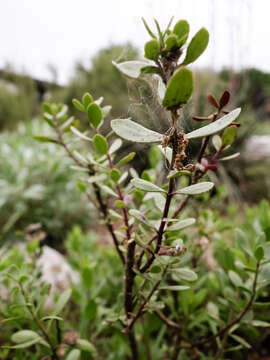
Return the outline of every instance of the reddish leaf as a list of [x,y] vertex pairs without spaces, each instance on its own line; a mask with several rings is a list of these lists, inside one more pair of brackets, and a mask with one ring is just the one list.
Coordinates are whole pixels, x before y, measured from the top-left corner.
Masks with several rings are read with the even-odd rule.
[[219,107],[219,106],[216,100],[213,95],[209,93],[208,95],[207,93],[207,97],[208,101],[210,104],[218,109]]
[[226,90],[226,92],[225,90],[219,101],[219,108],[221,109],[228,104],[228,103],[230,99],[230,95],[229,91]]

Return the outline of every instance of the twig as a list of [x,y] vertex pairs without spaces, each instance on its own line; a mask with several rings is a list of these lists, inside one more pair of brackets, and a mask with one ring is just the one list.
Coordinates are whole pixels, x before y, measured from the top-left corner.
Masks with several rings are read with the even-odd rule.
[[52,359],[58,360],[59,358],[56,352],[56,349],[46,329],[39,320],[36,315],[32,308],[32,304],[29,304],[28,298],[21,283],[19,281],[18,284],[25,302],[25,306],[26,306],[33,320],[42,333],[44,337],[48,343],[51,349],[52,353]]

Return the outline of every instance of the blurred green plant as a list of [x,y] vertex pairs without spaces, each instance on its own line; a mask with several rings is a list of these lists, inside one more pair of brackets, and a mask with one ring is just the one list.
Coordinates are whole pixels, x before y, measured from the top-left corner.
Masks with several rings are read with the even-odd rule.
[[64,152],[56,150],[56,145],[51,143],[39,145],[33,138],[33,133],[48,131],[48,125],[36,120],[28,123],[20,123],[17,132],[3,132],[0,136],[0,208],[1,243],[10,239],[20,239],[21,235],[26,227],[33,223],[40,223],[49,243],[60,244],[69,230],[77,223],[84,228],[90,225],[95,216],[95,212],[92,207],[81,194],[74,182],[74,173],[70,168],[72,162],[64,156]]

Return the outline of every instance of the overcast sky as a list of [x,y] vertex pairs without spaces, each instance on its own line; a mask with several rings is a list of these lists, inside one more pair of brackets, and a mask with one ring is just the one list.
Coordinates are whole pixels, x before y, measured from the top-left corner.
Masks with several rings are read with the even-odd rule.
[[186,19],[190,22],[192,35],[204,25],[210,32],[210,40],[208,48],[196,64],[200,66],[210,66],[216,68],[230,66],[236,69],[251,66],[270,72],[270,49],[269,45],[270,33],[269,15],[270,11],[270,0],[124,0],[0,0],[0,69],[7,63],[14,65],[16,69],[44,79],[51,79],[52,76],[48,69],[48,64],[56,65],[59,75],[59,81],[63,83],[71,76],[76,61],[81,61],[85,63],[100,49],[114,43],[124,43],[128,41],[142,49],[145,41],[149,39],[142,24],[140,17],[144,16],[153,27],[153,17],[157,18],[164,28],[173,14],[175,20]]

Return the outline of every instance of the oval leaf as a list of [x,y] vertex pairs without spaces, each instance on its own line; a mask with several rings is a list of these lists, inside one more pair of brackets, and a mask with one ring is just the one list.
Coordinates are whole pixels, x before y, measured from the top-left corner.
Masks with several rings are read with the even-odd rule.
[[136,154],[135,152],[132,152],[130,153],[121,159],[116,165],[117,166],[121,166],[129,162],[134,158]]
[[175,25],[173,31],[174,34],[177,35],[178,39],[178,46],[181,47],[187,40],[189,33],[189,23],[185,20],[179,20]]
[[107,154],[108,150],[108,143],[105,137],[100,134],[96,134],[93,139],[93,143],[97,151],[104,155]]
[[141,190],[147,191],[150,192],[166,192],[166,191],[154,184],[148,181],[143,180],[143,179],[136,178],[131,180],[131,184],[135,187]]
[[76,345],[77,343],[77,346],[80,350],[88,352],[92,354],[92,355],[96,355],[97,352],[96,349],[93,344],[88,341],[89,340],[82,339],[78,339]]
[[11,336],[11,340],[16,343],[22,343],[37,340],[41,339],[40,338],[39,334],[31,330],[21,330],[19,331],[18,331]]
[[202,29],[198,31],[192,39],[187,49],[187,51],[186,56],[184,60],[183,65],[187,65],[193,62],[203,53],[207,46],[209,41],[209,35],[208,31],[204,28],[202,28]]
[[157,60],[160,53],[160,45],[158,40],[154,39],[152,40],[151,40],[146,43],[144,48],[145,54],[144,56],[149,59],[154,61]]
[[111,121],[111,126],[113,130],[116,134],[122,138],[133,142],[144,143],[152,143],[161,142],[163,138],[163,135],[148,129],[134,122],[129,119],[115,119]]
[[87,113],[89,122],[93,125],[95,129],[97,129],[102,120],[103,116],[103,114],[101,108],[95,103],[93,103],[88,106]]
[[182,68],[175,72],[175,73],[171,78],[168,84],[163,101],[163,106],[169,109],[171,108],[175,108],[179,107],[184,104],[188,101],[192,94],[193,88],[193,75],[191,71],[185,68]]
[[71,289],[68,289],[62,293],[58,299],[56,303],[53,311],[51,315],[58,315],[63,309],[66,305],[70,297],[72,292]]
[[183,268],[179,269],[175,269],[173,273],[173,277],[183,280],[189,281],[193,281],[197,280],[198,277],[196,273],[190,269],[186,268]]
[[168,227],[170,228],[168,229],[173,231],[176,230],[180,230],[192,225],[197,221],[193,218],[188,218],[183,220],[182,220],[178,222],[172,226]]
[[120,139],[116,139],[111,145],[109,149],[109,154],[111,155],[117,151],[118,150],[119,150],[122,145],[122,140]]
[[146,66],[149,65],[149,62],[143,61],[128,61],[120,63],[117,63],[113,61],[112,64],[116,67],[125,75],[131,78],[137,78],[140,76],[141,68]]
[[195,138],[208,136],[216,133],[222,130],[233,122],[239,115],[241,111],[241,108],[237,108],[229,113],[218,120],[206,126],[202,127],[187,134],[185,136],[186,139],[190,139]]
[[213,188],[214,184],[215,183],[209,182],[202,182],[197,184],[191,185],[189,186],[176,191],[176,194],[193,195],[200,194],[208,191]]
[[66,360],[78,360],[80,359],[81,351],[77,349],[72,349],[74,350],[71,350],[66,358]]

